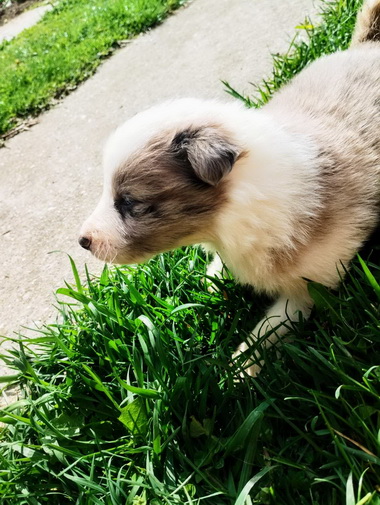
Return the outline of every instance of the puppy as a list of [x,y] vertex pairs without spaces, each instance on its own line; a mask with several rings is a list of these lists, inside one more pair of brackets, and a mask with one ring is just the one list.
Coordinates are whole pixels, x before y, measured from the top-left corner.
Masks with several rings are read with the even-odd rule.
[[[126,264],[142,262],[161,252],[182,246],[200,243],[216,254],[210,272],[217,273],[224,262],[238,281],[278,298],[254,330],[248,342],[240,345],[235,355],[246,351],[260,335],[266,334],[268,344],[286,332],[287,323],[308,317],[312,304],[305,279],[313,280],[332,288],[336,287],[351,259],[377,226],[380,197],[380,0],[372,0],[365,4],[359,16],[350,49],[319,59],[299,74],[260,110],[245,109],[241,104],[184,99],[163,103],[137,115],[118,128],[108,141],[104,155],[104,189],[100,202],[81,230],[80,245],[104,261]],[[258,367],[250,360],[245,371],[254,376]]]

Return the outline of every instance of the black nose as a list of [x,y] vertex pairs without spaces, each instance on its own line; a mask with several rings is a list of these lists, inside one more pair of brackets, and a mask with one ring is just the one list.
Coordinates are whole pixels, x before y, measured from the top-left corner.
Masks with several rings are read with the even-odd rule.
[[91,239],[87,237],[83,236],[79,238],[79,242],[80,246],[87,250],[89,250],[91,246]]

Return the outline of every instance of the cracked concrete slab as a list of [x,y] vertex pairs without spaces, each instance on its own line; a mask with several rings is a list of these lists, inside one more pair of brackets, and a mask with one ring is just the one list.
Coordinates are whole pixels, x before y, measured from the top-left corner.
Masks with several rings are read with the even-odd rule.
[[23,334],[31,334],[23,328],[55,319],[54,293],[65,281],[73,281],[67,253],[73,257],[82,273],[86,261],[91,272],[99,273],[102,266],[77,245],[77,233],[82,222],[92,210],[100,195],[102,182],[101,153],[105,139],[116,126],[137,112],[153,104],[172,97],[193,96],[233,100],[224,90],[221,80],[227,80],[242,93],[251,93],[250,82],[258,82],[271,71],[271,53],[286,51],[295,32],[295,26],[308,15],[315,19],[315,7],[312,0],[194,0],[156,28],[130,42],[102,65],[96,74],[55,107],[40,116],[38,124],[8,141],[0,153],[0,335],[12,336],[21,329]]

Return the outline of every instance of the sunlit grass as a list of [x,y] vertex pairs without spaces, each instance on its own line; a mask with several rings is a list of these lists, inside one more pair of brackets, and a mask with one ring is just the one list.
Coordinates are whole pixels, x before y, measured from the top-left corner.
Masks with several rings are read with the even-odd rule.
[[[330,293],[318,284],[310,287],[318,306],[311,320],[293,329],[293,341],[281,344],[279,358],[274,350],[266,352],[266,365],[258,378],[236,383],[230,361],[231,352],[250,330],[266,304],[230,281],[220,282],[221,291],[209,295],[204,286],[205,262],[197,248],[167,254],[135,270],[106,268],[99,280],[61,289],[63,322],[46,328],[36,340],[25,340],[7,361],[19,371],[26,398],[4,410],[1,421],[7,424],[1,447],[0,495],[5,504],[22,503],[26,495],[31,503],[130,503],[169,504],[197,503],[201,496],[209,504],[259,503],[268,504],[342,504],[352,475],[355,499],[374,493],[380,477],[378,436],[379,410],[379,356],[378,293],[379,267],[369,264],[373,277],[358,264],[338,293]],[[83,305],[80,311],[71,304],[77,300]]]
[[16,39],[0,44],[0,135],[13,127],[21,120],[37,114],[55,99],[70,91],[80,82],[92,75],[103,59],[119,47],[119,41],[130,38],[163,20],[170,11],[182,4],[184,0],[59,0],[52,11],[47,13],[38,24],[20,34]]

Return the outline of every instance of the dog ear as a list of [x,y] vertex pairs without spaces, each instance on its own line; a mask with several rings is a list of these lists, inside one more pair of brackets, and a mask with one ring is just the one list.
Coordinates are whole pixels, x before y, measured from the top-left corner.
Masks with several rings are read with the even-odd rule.
[[173,138],[172,147],[176,158],[191,165],[192,170],[199,180],[210,185],[215,186],[231,171],[234,164],[239,155],[239,149],[224,137],[222,133],[218,132],[217,128],[205,127],[200,129],[186,130],[179,133]]

